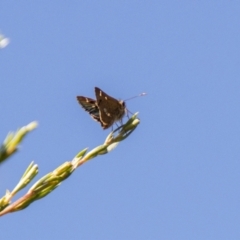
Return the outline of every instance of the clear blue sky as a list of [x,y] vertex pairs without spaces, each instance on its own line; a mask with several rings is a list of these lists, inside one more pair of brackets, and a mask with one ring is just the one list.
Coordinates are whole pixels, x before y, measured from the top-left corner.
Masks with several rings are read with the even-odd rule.
[[[94,239],[98,240],[115,239],[240,239],[240,38],[240,2],[236,1],[47,1],[2,1],[0,9],[0,31],[12,40],[7,47],[0,50],[0,86],[1,119],[0,137],[2,142],[9,130],[14,130],[34,120],[39,121],[39,127],[27,137],[21,145],[20,151],[0,167],[0,194],[4,194],[6,189],[12,189],[32,159],[39,165],[39,178],[75,156],[77,152],[86,147],[90,149],[101,144],[110,130],[104,130],[82,110],[75,99],[78,94],[94,98],[94,87],[97,86],[118,99],[125,99],[147,91],[147,96],[126,102],[130,112],[139,112],[141,123],[134,133],[109,154],[96,158],[81,167],[57,189],[45,198],[34,203],[25,210],[4,216],[0,219],[1,239]],[[27,189],[14,198],[22,196]]]

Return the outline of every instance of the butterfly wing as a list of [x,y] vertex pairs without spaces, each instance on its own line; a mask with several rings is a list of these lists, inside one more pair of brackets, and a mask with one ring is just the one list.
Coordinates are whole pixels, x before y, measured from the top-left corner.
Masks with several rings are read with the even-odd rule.
[[98,108],[96,100],[89,98],[81,96],[77,96],[77,100],[79,103],[85,110],[86,111],[90,114],[93,119],[99,122],[101,122],[100,119],[99,112],[99,108]]
[[112,97],[107,94],[100,89],[96,87],[95,86],[95,91],[97,104],[99,111],[99,115],[101,122],[102,127],[105,129],[110,128],[108,127],[112,126],[115,121],[121,120],[125,113],[125,104],[123,101],[119,101]]

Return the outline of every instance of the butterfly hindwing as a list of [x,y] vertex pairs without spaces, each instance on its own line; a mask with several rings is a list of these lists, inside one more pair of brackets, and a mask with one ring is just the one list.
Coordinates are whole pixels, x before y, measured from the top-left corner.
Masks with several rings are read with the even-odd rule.
[[93,119],[99,122],[100,122],[99,110],[97,105],[96,101],[90,98],[85,97],[81,96],[77,96],[77,99],[79,103],[85,110],[86,111],[90,114]]

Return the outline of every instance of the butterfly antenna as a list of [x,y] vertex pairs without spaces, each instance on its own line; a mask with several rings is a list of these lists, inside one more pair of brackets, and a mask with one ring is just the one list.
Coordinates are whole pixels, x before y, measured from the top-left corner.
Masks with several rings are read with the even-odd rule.
[[143,93],[145,92],[142,93],[138,95],[124,100],[125,101],[131,100],[131,99],[143,96],[147,95],[147,93]]
[[[148,93],[144,93],[144,92],[136,96],[129,98],[123,101],[127,101],[132,99],[135,98],[143,96],[144,96]],[[129,113],[133,115],[133,113],[127,109],[126,108],[127,114],[128,120],[129,118]]]

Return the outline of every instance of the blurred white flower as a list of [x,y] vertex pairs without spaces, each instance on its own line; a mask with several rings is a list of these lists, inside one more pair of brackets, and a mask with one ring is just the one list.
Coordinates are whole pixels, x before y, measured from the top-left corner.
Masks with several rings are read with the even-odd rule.
[[9,44],[10,40],[11,39],[4,37],[6,36],[0,35],[0,48],[4,48],[5,47]]

